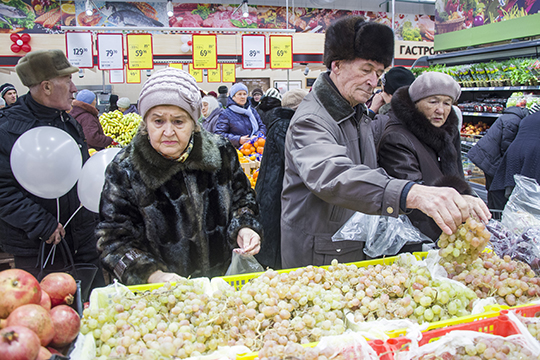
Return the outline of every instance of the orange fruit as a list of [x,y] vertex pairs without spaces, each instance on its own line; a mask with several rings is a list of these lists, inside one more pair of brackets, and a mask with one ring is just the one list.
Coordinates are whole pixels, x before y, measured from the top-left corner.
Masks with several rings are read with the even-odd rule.
[[259,146],[263,146],[264,148],[265,143],[265,139],[263,138],[259,138],[259,140],[258,138]]
[[245,148],[240,150],[242,151],[241,152],[245,155],[250,155],[251,153],[251,151],[249,149]]
[[257,151],[259,154],[263,154],[264,148],[263,146],[259,146],[258,148],[257,146]]

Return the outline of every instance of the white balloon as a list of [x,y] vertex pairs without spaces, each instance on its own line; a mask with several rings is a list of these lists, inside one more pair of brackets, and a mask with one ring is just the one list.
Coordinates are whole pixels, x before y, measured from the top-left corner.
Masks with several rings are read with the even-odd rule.
[[181,51],[185,53],[189,52],[190,48],[191,47],[187,44],[185,43],[181,45]]
[[78,143],[66,132],[53,126],[41,126],[27,131],[18,138],[13,147],[10,158],[11,169],[17,181],[29,192],[41,198],[50,199],[58,198],[66,194],[75,184],[78,180],[82,165],[82,156]]
[[114,158],[121,149],[119,148],[109,148],[97,152],[85,163],[82,169],[77,186],[78,197],[84,207],[93,212],[98,213],[102,189],[105,181],[105,171],[108,165]]
[[182,35],[181,38],[180,38],[183,43],[187,43],[191,38],[191,36],[187,35]]

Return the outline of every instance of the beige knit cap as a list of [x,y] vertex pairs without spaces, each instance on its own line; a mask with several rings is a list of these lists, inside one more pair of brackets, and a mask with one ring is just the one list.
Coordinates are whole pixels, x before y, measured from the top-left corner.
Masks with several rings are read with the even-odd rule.
[[282,100],[282,107],[286,107],[291,109],[296,110],[303,99],[308,93],[308,91],[303,89],[295,88],[297,89],[292,89],[288,91],[283,95]]
[[461,86],[449,75],[438,72],[425,72],[416,79],[410,86],[408,91],[412,101],[415,102],[430,96],[439,95],[445,95],[451,97],[453,102],[457,101],[461,93]]
[[139,114],[145,119],[146,114],[151,108],[161,105],[174,105],[179,107],[189,113],[193,120],[197,121],[201,115],[201,98],[199,89],[194,78],[188,73],[179,69],[170,67],[154,72],[151,76],[144,84],[140,93],[138,106]]

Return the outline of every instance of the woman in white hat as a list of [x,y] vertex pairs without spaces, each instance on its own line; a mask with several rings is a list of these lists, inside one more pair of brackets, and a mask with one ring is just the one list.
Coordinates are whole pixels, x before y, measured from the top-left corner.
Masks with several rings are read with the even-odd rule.
[[230,262],[233,249],[252,255],[259,251],[261,227],[257,218],[259,210],[254,193],[239,163],[235,148],[223,137],[202,130],[196,122],[201,112],[201,98],[195,79],[185,71],[168,68],[156,72],[144,84],[139,97],[139,110],[143,120],[139,129],[129,146],[123,149],[108,166],[100,204],[100,222],[97,229],[98,245],[104,267],[126,285],[133,284],[178,281],[181,277],[210,277],[224,275]]

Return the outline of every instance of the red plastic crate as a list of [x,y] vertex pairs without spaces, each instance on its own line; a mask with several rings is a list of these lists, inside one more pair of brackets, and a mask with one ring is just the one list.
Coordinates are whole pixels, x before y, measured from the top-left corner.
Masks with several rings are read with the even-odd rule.
[[525,317],[540,317],[540,304],[538,305],[531,305],[527,306],[519,307],[503,310],[502,309],[501,314],[505,314],[509,312],[507,311],[512,311],[516,314]]

